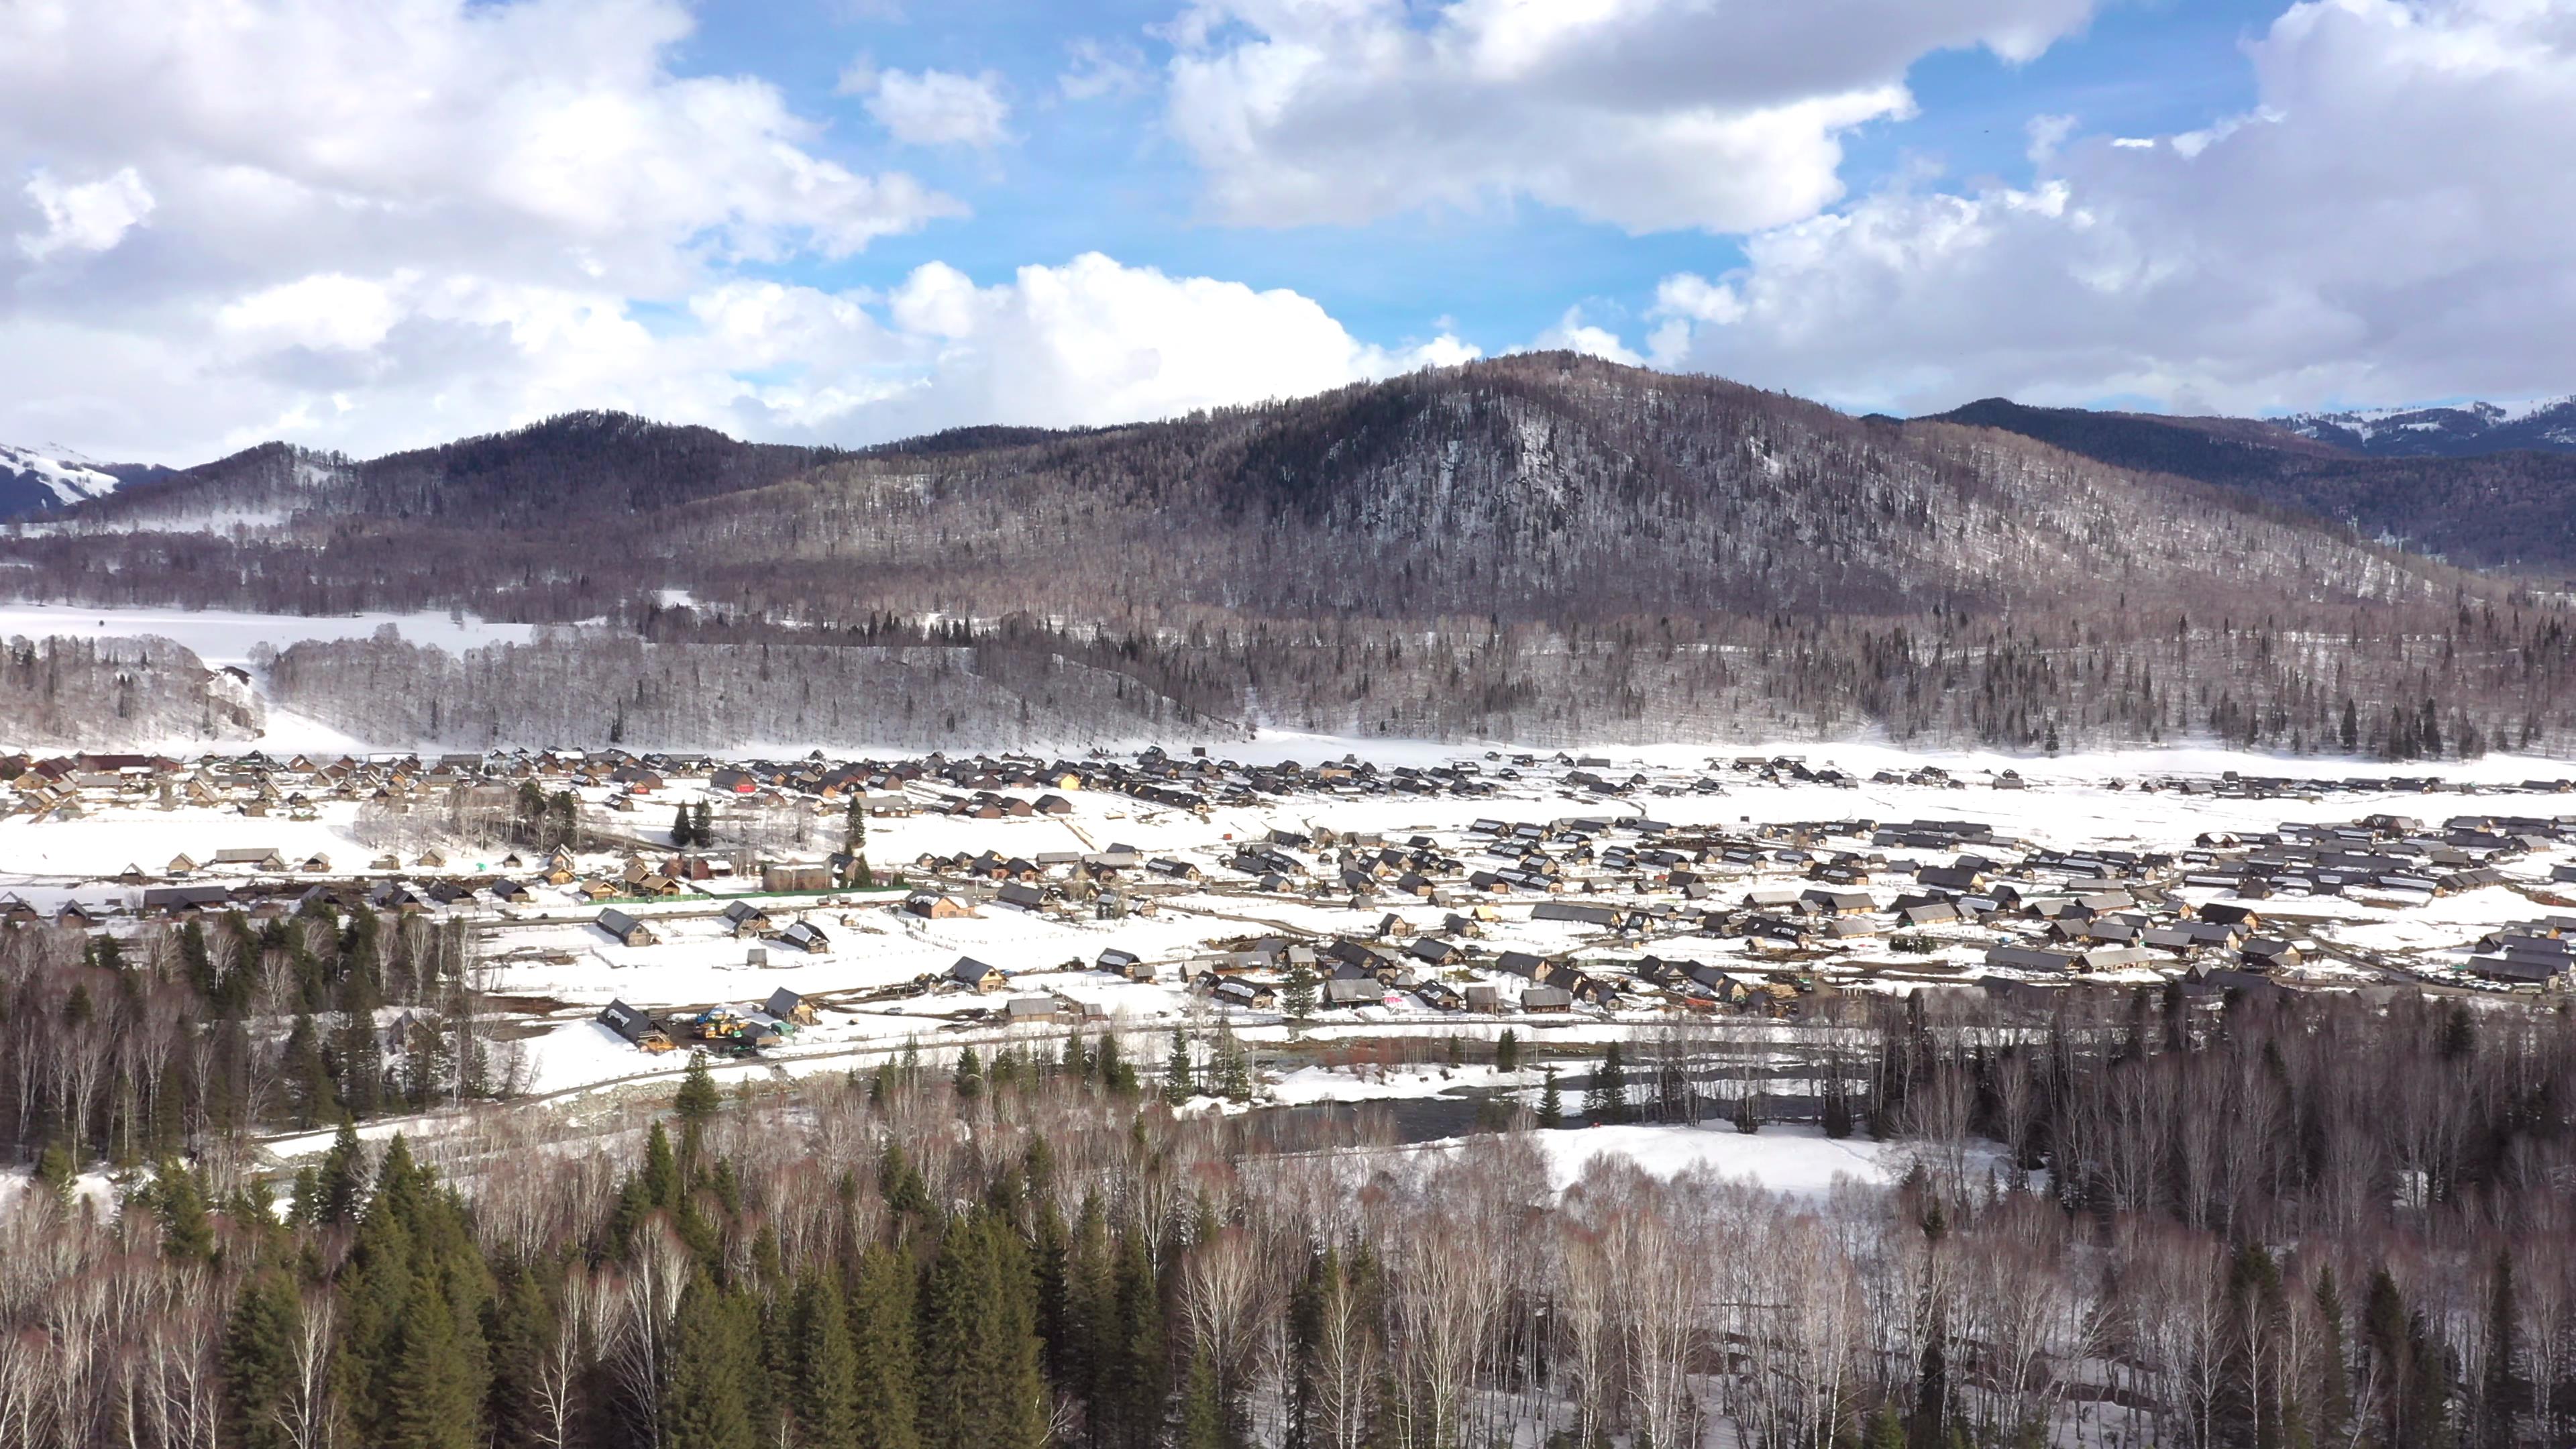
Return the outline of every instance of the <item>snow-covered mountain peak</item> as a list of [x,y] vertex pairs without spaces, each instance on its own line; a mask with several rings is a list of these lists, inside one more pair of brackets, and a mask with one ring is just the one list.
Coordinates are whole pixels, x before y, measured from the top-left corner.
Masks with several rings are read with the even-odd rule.
[[0,493],[0,515],[44,507],[67,506],[111,493],[121,479],[91,459],[58,447],[32,448],[0,443]]
[[2395,457],[2466,456],[2515,450],[2576,451],[2576,395],[2502,403],[2476,401],[2430,406],[2397,407],[2302,414],[2276,420],[2295,433],[2372,456]]

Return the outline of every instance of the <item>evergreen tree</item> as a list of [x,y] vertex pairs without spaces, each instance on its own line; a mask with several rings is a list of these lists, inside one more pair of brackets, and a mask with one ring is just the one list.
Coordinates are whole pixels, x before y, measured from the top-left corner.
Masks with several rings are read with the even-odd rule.
[[[377,1033],[376,1011],[381,1002],[377,972],[370,950],[361,960],[348,964],[340,983],[338,1005],[343,1022],[335,1034],[340,1096],[349,1111],[360,1117],[371,1116],[384,1106],[385,1071],[382,1048]],[[360,910],[354,919],[372,920],[372,913]]]
[[693,1050],[684,1073],[683,1083],[674,1098],[674,1111],[687,1123],[700,1124],[713,1115],[721,1104],[721,1096],[712,1079],[707,1056],[703,1050]]
[[317,1224],[344,1224],[354,1221],[366,1195],[366,1166],[364,1150],[357,1136],[353,1120],[344,1110],[332,1147],[327,1150],[318,1172]]
[[714,841],[710,803],[702,798],[695,804],[692,819],[692,836],[694,844],[701,849],[711,846]]
[[1603,1066],[1597,1070],[1587,1102],[1588,1114],[1597,1122],[1617,1124],[1627,1122],[1631,1110],[1620,1044],[1614,1040],[1607,1044]]
[[1293,962],[1285,980],[1281,995],[1282,1013],[1292,1024],[1301,1025],[1311,1019],[1317,1006],[1318,981],[1314,969],[1302,960]]
[[68,1208],[73,1201],[77,1172],[72,1154],[58,1139],[47,1142],[39,1156],[33,1178],[57,1208]]
[[346,1312],[338,1365],[342,1398],[357,1442],[394,1449],[469,1449],[483,1440],[481,1409],[489,1398],[490,1368],[482,1321],[493,1287],[460,1201],[412,1161],[405,1140],[397,1135],[387,1148],[339,1285]]
[[1230,1449],[1225,1408],[1217,1375],[1202,1350],[1192,1355],[1182,1402],[1182,1417],[1174,1449]]
[[915,1449],[919,1446],[914,1272],[910,1259],[883,1245],[871,1245],[861,1259],[857,1273],[855,1311],[852,1316],[854,1372],[852,1398],[857,1449]]
[[1094,1057],[1094,1072],[1104,1088],[1115,1095],[1132,1096],[1139,1088],[1135,1066],[1125,1059],[1119,1038],[1112,1032],[1103,1036]]
[[1543,1068],[1543,1083],[1536,1119],[1541,1127],[1552,1129],[1562,1126],[1564,1116],[1562,1098],[1555,1067],[1551,1065]]
[[1159,1439],[1164,1416],[1167,1369],[1160,1286],[1140,1234],[1128,1234],[1121,1240],[1114,1278],[1115,1332],[1109,1351],[1114,1353],[1103,1398],[1108,1402],[1113,1433],[1102,1442],[1124,1449],[1150,1449]]
[[1171,1050],[1167,1063],[1164,1085],[1165,1100],[1173,1106],[1182,1105],[1196,1095],[1190,1046],[1186,1033],[1177,1029],[1173,1032]]
[[675,804],[675,815],[670,831],[672,842],[675,848],[686,848],[694,838],[690,816],[686,804]]
[[342,1110],[313,1018],[308,1012],[296,1013],[281,1058],[282,1075],[294,1125],[305,1130],[321,1124]]
[[290,1441],[278,1413],[288,1404],[293,1375],[294,1342],[300,1329],[300,1312],[292,1286],[276,1272],[262,1272],[245,1284],[228,1321],[221,1353],[227,1442],[241,1449],[285,1449]]
[[1500,1034],[1496,1045],[1495,1066],[1498,1071],[1505,1073],[1517,1072],[1520,1064],[1520,1042],[1515,1029],[1505,1027]]
[[794,1310],[793,1399],[801,1442],[813,1449],[856,1449],[859,1442],[859,1367],[850,1329],[847,1307],[840,1293],[819,1274],[809,1270],[799,1282]]
[[931,1449],[1039,1449],[1048,1433],[1049,1416],[1033,1302],[1033,1286],[1023,1246],[1004,1220],[989,1211],[977,1211],[952,1220],[933,1267],[927,1306],[921,1428],[923,1443]]
[[642,1201],[647,1208],[668,1210],[677,1206],[683,1197],[679,1168],[666,1129],[660,1121],[655,1121],[648,1132],[645,1161],[639,1184]]
[[667,1443],[689,1449],[759,1449],[750,1390],[756,1368],[746,1327],[732,1300],[702,1270],[681,1297],[672,1330],[668,1376],[662,1403],[662,1426]]
[[960,1101],[972,1101],[982,1097],[986,1083],[978,1055],[971,1045],[962,1048],[954,1070],[952,1085]]
[[158,1167],[150,1199],[162,1223],[162,1250],[167,1257],[184,1262],[205,1262],[213,1256],[214,1242],[204,1191],[195,1176],[175,1160],[164,1160]]

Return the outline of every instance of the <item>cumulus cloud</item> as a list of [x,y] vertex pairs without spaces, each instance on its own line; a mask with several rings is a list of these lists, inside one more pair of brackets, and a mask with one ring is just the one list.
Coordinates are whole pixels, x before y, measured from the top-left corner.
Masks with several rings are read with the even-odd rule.
[[129,165],[98,181],[67,185],[40,167],[27,183],[24,192],[41,213],[44,223],[42,231],[18,234],[20,251],[31,260],[42,261],[60,252],[101,252],[114,248],[130,229],[145,222],[155,206],[155,199],[136,170]]
[[1173,43],[1170,125],[1205,170],[1214,206],[1230,220],[1257,224],[1354,223],[1433,203],[1464,208],[1530,199],[1636,231],[1694,228],[1733,233],[1808,217],[1840,197],[1841,138],[1858,125],[1912,114],[1905,70],[1932,50],[1982,45],[2008,60],[2027,60],[2087,20],[2092,0],[1766,0],[1444,0],[1200,0],[1161,33]]
[[1349,382],[1468,360],[1476,351],[1448,335],[1408,348],[1388,349],[1360,342],[1311,299],[1289,290],[1262,290],[1206,277],[1173,277],[1153,268],[1128,267],[1094,252],[1060,267],[1024,266],[1009,283],[980,287],[955,269],[936,263],[917,269],[889,297],[890,318],[903,334],[932,344],[935,355],[915,394],[879,411],[906,419],[905,431],[985,419],[1048,425],[1097,424],[1174,415],[1210,406],[1309,393]]
[[2065,404],[2136,394],[2180,408],[2234,411],[2479,394],[2522,396],[2576,386],[2576,104],[2576,30],[2564,6],[2517,0],[2311,0],[2289,7],[2248,50],[2261,98],[2250,112],[2180,136],[2079,138],[2036,132],[2034,177],[1956,195],[1899,187],[1748,239],[1745,266],[1722,276],[1675,275],[1659,291],[1657,357],[1870,407],[1919,412],[1994,393]]
[[[0,321],[0,437],[60,438],[102,455],[187,463],[273,436],[366,454],[509,425],[573,407],[619,407],[761,435],[859,442],[914,423],[986,416],[1092,421],[1335,382],[1404,362],[1351,341],[1312,301],[1086,259],[979,288],[958,326],[924,332],[896,320],[884,295],[794,285],[768,264],[847,256],[965,209],[902,173],[855,164],[764,80],[674,72],[691,17],[676,0],[398,0],[175,0],[149,7],[36,0],[0,8],[0,172],[27,179],[0,198]],[[907,139],[973,144],[999,136],[1007,115],[992,79],[873,74],[869,92]],[[1267,355],[1227,369],[1193,327]],[[1015,347],[1032,349],[1038,385],[1024,393],[1005,376]],[[1081,370],[1105,358],[1115,373],[1086,394]],[[952,275],[937,270],[905,288],[926,297]]]
[[867,111],[898,141],[909,145],[989,148],[1007,139],[1008,103],[1002,94],[1001,77],[989,71],[973,76],[930,69],[917,72],[872,69],[845,71],[840,83],[843,93],[865,93]]

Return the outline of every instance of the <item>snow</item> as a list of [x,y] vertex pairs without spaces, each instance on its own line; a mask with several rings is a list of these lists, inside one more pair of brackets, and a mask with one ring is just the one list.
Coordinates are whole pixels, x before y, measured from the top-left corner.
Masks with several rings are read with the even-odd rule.
[[38,451],[0,443],[0,468],[16,471],[34,478],[53,493],[57,502],[66,506],[113,492],[120,481],[113,475],[100,470],[84,457],[52,445]]
[[1668,1179],[1699,1168],[1723,1177],[1756,1183],[1770,1191],[1804,1198],[1823,1198],[1840,1178],[1883,1187],[1898,1180],[1912,1160],[1907,1146],[1859,1138],[1831,1139],[1810,1124],[1773,1124],[1754,1134],[1739,1133],[1729,1124],[1608,1126],[1538,1133],[1532,1138],[1547,1156],[1553,1185],[1561,1191],[1580,1177],[1586,1163],[1598,1155],[1623,1159],[1654,1176]]
[[495,642],[526,643],[537,625],[487,622],[475,617],[435,613],[372,613],[326,617],[205,610],[118,608],[15,602],[0,605],[0,636],[163,637],[188,648],[209,666],[249,665],[255,647],[263,643],[281,651],[299,641],[367,638],[389,624],[407,640],[453,652]]

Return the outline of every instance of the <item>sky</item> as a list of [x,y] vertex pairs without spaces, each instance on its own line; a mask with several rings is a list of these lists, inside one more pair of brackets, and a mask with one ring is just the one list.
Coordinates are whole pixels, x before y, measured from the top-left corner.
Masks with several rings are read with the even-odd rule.
[[2570,392],[2576,375],[2576,0],[1070,0],[0,0],[0,439],[114,460],[197,463],[273,437],[363,457],[601,407],[782,441],[857,445],[966,424],[1098,425],[1286,396],[1517,350],[1562,347],[1907,415],[2001,394],[2036,403],[2242,414]]

